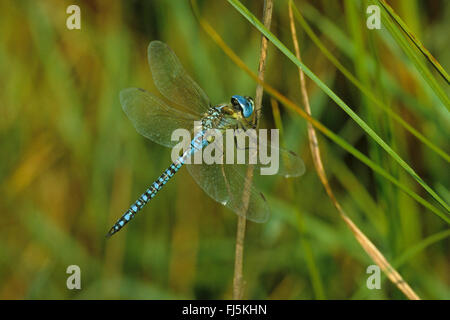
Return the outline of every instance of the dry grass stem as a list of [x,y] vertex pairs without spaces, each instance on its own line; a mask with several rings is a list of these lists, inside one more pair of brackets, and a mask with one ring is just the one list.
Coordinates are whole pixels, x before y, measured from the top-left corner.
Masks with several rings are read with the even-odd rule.
[[[246,222],[245,214],[247,210],[249,201],[249,194],[243,196],[243,200],[242,215],[238,217],[235,253],[235,260],[233,284],[233,299],[243,299],[243,289],[244,285],[243,276],[243,257]],[[267,55],[267,47],[268,41],[266,37],[262,36],[258,72],[258,77],[262,82],[264,78],[265,67]],[[255,95],[255,110],[256,124],[258,127],[261,111],[262,99],[264,87],[258,83]],[[271,0],[266,0],[264,3],[263,18],[263,22],[266,28],[270,29],[272,15],[273,1]],[[247,172],[244,190],[248,190],[250,188],[253,178],[253,169],[251,165]]]
[[[420,299],[407,283],[403,279],[399,273],[392,267],[383,255],[346,214],[337,200],[329,184],[321,158],[319,145],[315,129],[310,122],[307,122],[308,130],[309,143],[315,168],[322,183],[333,204],[346,224],[352,232],[365,251],[395,285],[411,300],[418,300]],[[311,110],[308,96],[306,88],[305,79],[303,71],[299,68],[299,77],[303,103],[306,113],[311,117]],[[291,32],[297,58],[301,61],[300,50],[297,38],[296,30],[293,15],[291,2],[289,2],[289,13]]]

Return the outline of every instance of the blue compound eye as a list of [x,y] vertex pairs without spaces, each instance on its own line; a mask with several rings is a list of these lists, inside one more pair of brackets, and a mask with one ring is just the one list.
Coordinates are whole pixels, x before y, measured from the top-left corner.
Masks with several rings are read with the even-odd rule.
[[244,117],[246,118],[250,117],[253,113],[254,109],[254,102],[252,98],[247,96],[245,98],[247,101],[247,108],[244,108],[243,113]]
[[254,110],[254,103],[252,98],[248,97],[243,97],[238,95],[234,95],[231,99],[231,103],[235,106],[239,107],[244,117],[247,118],[251,116]]

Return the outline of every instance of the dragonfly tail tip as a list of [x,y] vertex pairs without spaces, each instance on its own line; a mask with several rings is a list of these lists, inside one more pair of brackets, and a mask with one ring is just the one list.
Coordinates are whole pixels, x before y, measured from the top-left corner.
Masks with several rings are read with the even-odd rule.
[[109,239],[114,233],[115,232],[109,231],[105,236],[105,238]]

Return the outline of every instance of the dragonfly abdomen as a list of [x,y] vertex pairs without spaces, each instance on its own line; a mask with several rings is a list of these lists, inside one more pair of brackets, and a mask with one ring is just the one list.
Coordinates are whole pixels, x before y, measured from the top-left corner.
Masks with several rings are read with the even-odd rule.
[[197,151],[201,149],[208,144],[207,140],[203,139],[205,132],[202,130],[196,134],[190,145],[190,148],[183,153],[180,157],[167,168],[159,178],[155,180],[151,186],[138,198],[114,225],[108,232],[107,237],[111,236],[123,228],[136,214],[139,211],[151,200],[185,163],[187,159]]
[[121,229],[132,219],[133,219],[137,212],[141,210],[162,188],[174,175],[181,167],[184,163],[184,158],[183,156],[169,166],[159,178],[155,180],[151,186],[138,198],[114,225],[108,232],[107,237],[110,237]]

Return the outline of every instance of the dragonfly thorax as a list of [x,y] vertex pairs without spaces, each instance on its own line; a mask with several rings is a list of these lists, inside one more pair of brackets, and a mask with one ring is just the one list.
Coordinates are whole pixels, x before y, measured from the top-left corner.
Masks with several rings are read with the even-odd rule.
[[253,115],[254,107],[253,99],[249,97],[245,97],[237,95],[231,97],[231,102],[227,104],[220,104],[210,108],[208,110],[204,115],[202,119],[202,126],[204,130],[215,129],[225,130],[226,129],[245,129],[253,127],[252,123],[250,121],[250,117]]
[[203,129],[206,130],[217,128],[219,124],[221,119],[223,116],[220,106],[210,107],[201,120]]

